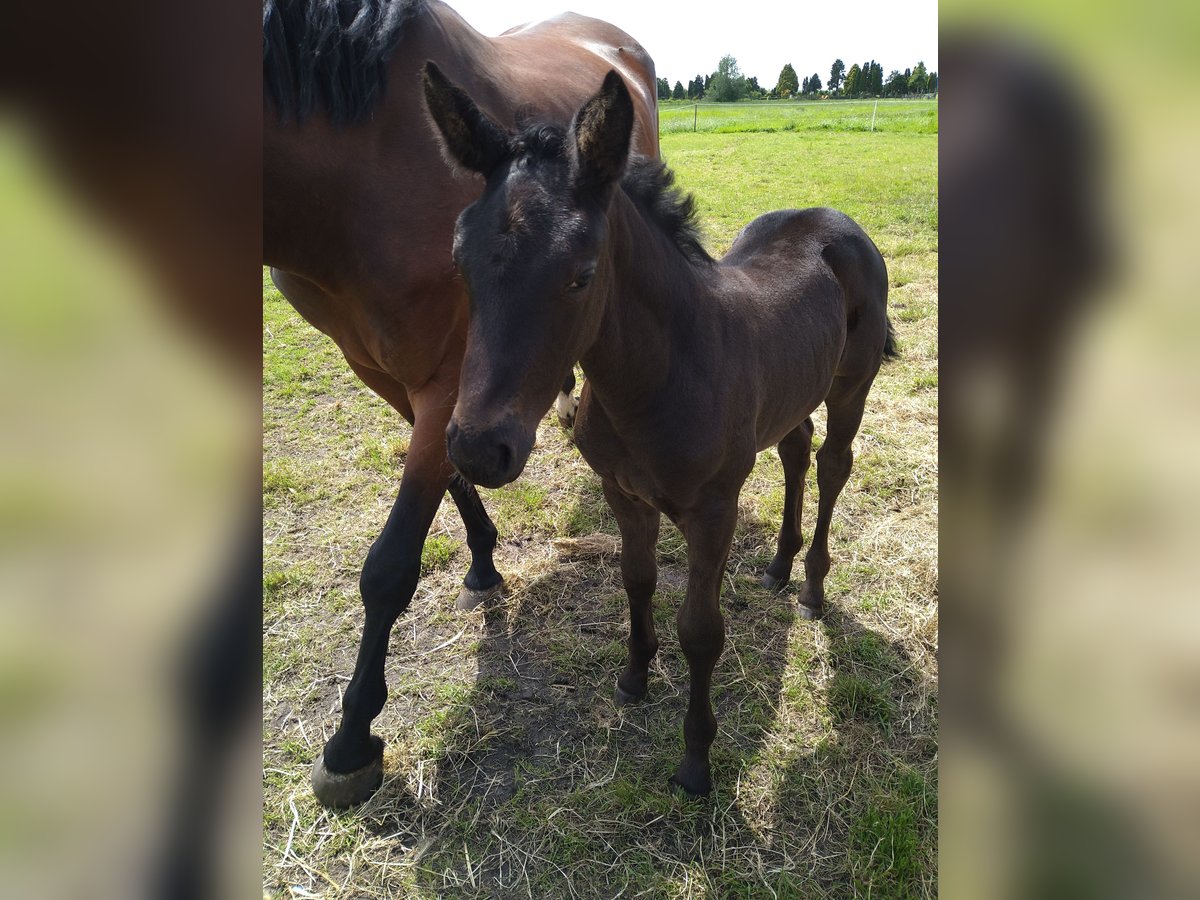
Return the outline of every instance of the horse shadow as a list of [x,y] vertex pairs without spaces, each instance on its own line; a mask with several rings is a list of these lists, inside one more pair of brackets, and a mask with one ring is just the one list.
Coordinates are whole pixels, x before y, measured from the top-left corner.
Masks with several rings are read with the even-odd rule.
[[[366,825],[379,836],[403,835],[416,846],[418,883],[433,895],[460,892],[494,897],[516,894],[615,896],[629,885],[659,891],[689,879],[723,895],[727,883],[743,895],[847,889],[853,874],[853,812],[865,802],[853,790],[865,760],[854,744],[886,745],[895,702],[862,674],[865,665],[886,665],[888,679],[907,668],[903,647],[834,606],[821,623],[806,622],[797,615],[795,587],[778,594],[762,589],[748,572],[728,575],[722,597],[728,639],[713,681],[713,704],[720,726],[712,751],[714,794],[703,800],[682,798],[666,785],[683,751],[682,722],[687,703],[688,669],[675,638],[674,616],[687,585],[679,538],[664,524],[654,616],[662,647],[651,668],[650,693],[641,704],[618,708],[613,701],[615,679],[625,659],[628,617],[616,556],[558,561],[482,609],[484,627],[472,690],[444,721],[435,774],[428,784],[389,780],[378,808],[388,811]],[[753,547],[774,541],[770,525],[744,516],[735,550],[754,556]]]

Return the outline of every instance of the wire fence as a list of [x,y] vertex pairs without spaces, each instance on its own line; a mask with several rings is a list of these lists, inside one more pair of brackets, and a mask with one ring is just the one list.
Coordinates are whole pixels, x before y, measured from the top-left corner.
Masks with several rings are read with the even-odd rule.
[[890,99],[774,101],[742,101],[735,103],[659,101],[659,134],[689,132],[730,133],[824,130],[841,131],[880,131],[930,134],[938,132],[938,104],[937,97]]

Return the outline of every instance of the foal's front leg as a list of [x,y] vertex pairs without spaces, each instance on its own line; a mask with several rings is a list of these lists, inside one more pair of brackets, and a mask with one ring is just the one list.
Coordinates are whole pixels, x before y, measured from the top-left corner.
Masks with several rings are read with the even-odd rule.
[[680,518],[679,524],[688,542],[689,579],[685,602],[677,614],[677,626],[680,645],[688,661],[690,673],[690,697],[684,723],[685,751],[683,760],[670,781],[691,795],[707,795],[711,790],[709,751],[717,730],[717,723],[710,703],[711,675],[723,650],[725,630],[719,603],[720,588],[735,528],[737,511],[735,490],[732,501]]
[[612,481],[603,479],[604,495],[618,522],[622,537],[620,561],[624,586],[629,600],[630,612],[629,656],[626,667],[617,680],[614,699],[619,706],[643,699],[647,692],[648,667],[659,647],[653,620],[652,601],[657,579],[656,545],[660,522],[660,513],[648,504],[626,494]]

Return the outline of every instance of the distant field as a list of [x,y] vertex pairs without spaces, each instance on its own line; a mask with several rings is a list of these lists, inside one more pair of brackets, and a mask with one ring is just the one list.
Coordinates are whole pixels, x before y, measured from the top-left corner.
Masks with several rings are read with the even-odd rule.
[[[501,534],[496,563],[507,579],[508,597],[493,606],[463,615],[452,607],[469,555],[454,504],[445,500],[432,529],[417,595],[393,634],[387,665],[390,699],[374,729],[387,743],[385,786],[366,806],[336,815],[316,805],[308,783],[310,762],[335,727],[363,619],[356,583],[364,555],[387,515],[408,450],[409,427],[353,376],[331,343],[304,323],[264,278],[264,889],[278,897],[795,898],[906,900],[937,895],[937,110],[935,102],[881,103],[875,134],[860,127],[871,103],[744,104],[701,111],[702,133],[690,134],[691,109],[664,107],[662,149],[683,187],[696,193],[707,245],[719,255],[748,220],[771,209],[829,204],[854,216],[880,246],[890,271],[890,308],[903,356],[883,369],[868,401],[852,474],[833,518],[827,619],[813,624],[795,616],[795,584],[779,596],[757,586],[780,524],[783,484],[777,451],[763,452],[745,487],[723,595],[728,641],[714,678],[714,705],[721,725],[713,751],[715,793],[705,802],[684,801],[665,788],[681,749],[688,672],[675,636],[675,615],[686,581],[686,557],[680,533],[663,521],[655,618],[662,644],[645,704],[616,709],[611,689],[625,654],[627,607],[611,542],[617,531],[594,476],[550,415],[544,420],[526,473],[508,488],[480,492]],[[815,466],[805,496],[804,533],[809,537],[816,507]]]
[[660,101],[659,114],[660,134],[697,131],[722,133],[765,131],[871,131],[873,114],[876,132],[897,132],[921,134],[936,134],[938,130],[938,113],[937,100],[917,100],[878,100],[858,100],[766,101],[731,103],[701,103],[697,105],[684,101]]

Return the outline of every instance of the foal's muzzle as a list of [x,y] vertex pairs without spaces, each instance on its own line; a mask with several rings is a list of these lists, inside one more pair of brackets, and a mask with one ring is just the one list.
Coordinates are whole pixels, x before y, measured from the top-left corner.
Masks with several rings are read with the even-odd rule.
[[525,437],[524,431],[513,418],[482,429],[461,426],[454,416],[446,429],[448,458],[462,475],[475,485],[490,488],[499,487],[513,481],[521,474],[532,447],[532,441]]

